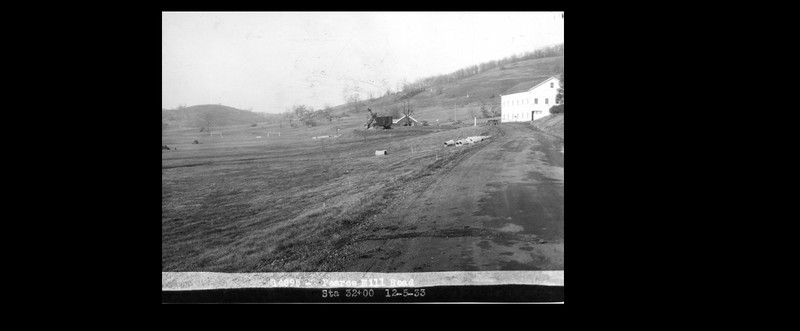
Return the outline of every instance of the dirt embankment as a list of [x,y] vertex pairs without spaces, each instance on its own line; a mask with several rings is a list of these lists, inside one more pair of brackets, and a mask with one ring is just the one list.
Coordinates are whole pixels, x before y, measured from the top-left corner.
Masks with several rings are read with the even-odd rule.
[[536,120],[532,122],[533,126],[540,130],[544,132],[558,137],[564,139],[564,114],[556,114],[554,115],[549,115],[542,118]]

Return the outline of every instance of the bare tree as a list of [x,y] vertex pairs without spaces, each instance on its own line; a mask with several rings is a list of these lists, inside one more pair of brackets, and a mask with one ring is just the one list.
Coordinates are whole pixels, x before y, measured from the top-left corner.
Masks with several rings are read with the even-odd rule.
[[216,116],[214,112],[210,111],[206,111],[201,113],[200,114],[200,119],[204,122],[205,126],[205,127],[210,129],[216,122]]
[[564,104],[564,75],[562,72],[559,82],[559,89],[557,90],[556,101],[555,99],[556,104]]
[[361,101],[360,96],[358,93],[354,93],[349,96],[346,99],[349,104],[351,104],[352,110],[352,112],[357,113],[358,113],[359,108]]
[[332,122],[333,117],[332,112],[332,107],[330,104],[326,103],[324,106],[323,110],[320,111],[320,113],[323,117],[327,119],[329,123]]
[[481,106],[480,107],[481,113],[484,118],[487,118],[492,117],[492,114],[489,107],[489,102],[483,99],[480,99]]
[[308,126],[316,126],[316,122],[314,120],[315,112],[313,108],[309,106],[303,105],[295,105],[293,111],[297,119],[305,125]]

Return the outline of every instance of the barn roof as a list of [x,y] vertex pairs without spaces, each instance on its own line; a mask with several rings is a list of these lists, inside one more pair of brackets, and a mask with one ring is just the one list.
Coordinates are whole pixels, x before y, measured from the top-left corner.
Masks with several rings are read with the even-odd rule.
[[529,81],[524,82],[516,85],[500,94],[505,95],[523,92],[528,91],[533,88],[537,86],[551,78],[557,78],[553,76],[544,76],[540,77],[536,77]]
[[[392,121],[395,123],[399,122],[399,121],[404,119],[407,115],[404,115],[398,119]],[[417,122],[418,122],[417,120],[410,116],[408,116],[412,121]]]

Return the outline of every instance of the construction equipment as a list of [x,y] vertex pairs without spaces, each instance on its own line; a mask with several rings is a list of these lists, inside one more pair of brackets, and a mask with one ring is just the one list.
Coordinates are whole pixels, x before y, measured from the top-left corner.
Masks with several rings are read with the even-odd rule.
[[368,109],[367,109],[370,114],[370,117],[368,121],[365,126],[365,129],[369,129],[375,120],[377,116],[377,114],[373,113],[369,107]]
[[393,123],[393,117],[391,116],[387,116],[383,117],[376,117],[375,124],[374,123],[374,127],[381,126],[385,129],[391,129],[391,127]]
[[389,116],[378,117],[377,114],[372,112],[370,108],[367,108],[368,112],[370,113],[370,117],[368,121],[365,125],[365,129],[368,129],[372,127],[382,126],[385,129],[391,129],[393,117]]

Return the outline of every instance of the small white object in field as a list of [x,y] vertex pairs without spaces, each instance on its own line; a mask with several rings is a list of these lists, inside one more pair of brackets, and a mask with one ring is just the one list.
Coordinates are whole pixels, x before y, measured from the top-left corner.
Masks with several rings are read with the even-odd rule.
[[259,139],[263,138],[260,136],[255,137],[258,139]]
[[388,154],[386,150],[377,150],[375,153],[376,156],[381,155],[386,155]]

